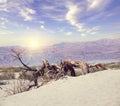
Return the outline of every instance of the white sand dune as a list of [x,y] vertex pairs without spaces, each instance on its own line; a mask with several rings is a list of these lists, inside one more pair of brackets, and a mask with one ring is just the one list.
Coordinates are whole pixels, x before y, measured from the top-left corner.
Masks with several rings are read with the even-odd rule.
[[12,96],[7,97],[1,100],[0,106],[120,106],[120,70],[105,70],[107,71],[103,71],[89,74],[83,76],[75,77],[68,77],[68,79],[61,80],[53,82],[50,83],[38,89],[33,90],[19,94]]

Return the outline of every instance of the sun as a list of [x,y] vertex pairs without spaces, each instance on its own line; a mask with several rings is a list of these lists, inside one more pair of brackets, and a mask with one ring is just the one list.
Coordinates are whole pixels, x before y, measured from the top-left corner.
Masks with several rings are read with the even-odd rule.
[[40,46],[39,42],[35,40],[36,41],[32,40],[29,42],[29,48],[34,49],[39,49],[40,47]]
[[51,40],[48,38],[36,36],[27,36],[27,38],[26,36],[22,42],[22,45],[27,48],[29,48],[27,49],[31,51],[32,49],[32,51],[41,50],[50,45],[51,44]]
[[26,45],[27,46],[29,50],[38,50],[43,47],[42,46],[42,45],[40,40],[36,38],[28,38],[26,42],[27,42]]

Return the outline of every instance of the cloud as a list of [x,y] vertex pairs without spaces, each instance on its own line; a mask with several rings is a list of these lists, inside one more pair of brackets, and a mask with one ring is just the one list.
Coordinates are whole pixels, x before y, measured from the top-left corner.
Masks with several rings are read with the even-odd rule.
[[45,29],[45,26],[43,25],[40,26],[41,29]]
[[87,29],[86,33],[91,34],[91,35],[98,34],[96,33],[100,30],[100,26],[96,26],[94,27],[93,27],[89,29]]
[[102,18],[102,19],[107,17],[111,15],[111,12],[113,14],[115,13],[111,11],[112,7],[111,9],[105,9],[110,6],[108,5],[114,0],[87,0],[87,5],[88,3],[87,7],[86,11],[87,9],[86,13],[90,15],[89,19],[88,17],[89,21],[94,21],[94,20]]
[[34,2],[34,0],[10,0],[12,1],[8,0],[2,0],[0,1],[4,3],[0,4],[0,11],[7,12],[7,14],[14,15],[18,14],[25,19],[23,20],[25,21],[29,21],[33,20],[33,15],[37,12],[35,10],[31,8],[30,4]]
[[0,11],[7,12],[8,12],[7,5],[6,7],[6,3],[2,3],[2,5],[0,2]]
[[82,33],[81,36],[86,36],[86,34],[84,33]]
[[0,30],[0,35],[3,35],[14,34],[14,32],[6,30]]
[[87,0],[88,2],[88,10],[92,10],[90,9],[94,10],[92,9],[97,10],[102,10],[113,0]]
[[6,0],[0,0],[0,3],[6,3],[8,1]]
[[47,5],[43,5],[42,8],[42,9],[47,10],[51,10],[56,9],[56,6]]
[[30,8],[26,8],[26,12],[28,12],[30,14],[35,14],[36,12],[36,11]]
[[8,23],[8,19],[4,18],[5,17],[0,17],[0,28],[6,28],[6,24]]
[[[87,24],[91,23],[89,22],[91,21],[95,21],[95,20],[100,18],[106,15],[107,12],[105,10],[106,8],[109,4],[110,2],[111,4],[112,0],[85,0],[87,1],[77,2],[68,2],[66,6],[66,7],[68,10],[66,14],[66,17],[65,17],[68,22],[73,26],[77,28],[77,31],[81,32],[81,36],[90,35],[92,35],[97,34],[100,29],[100,27],[96,26],[97,25],[87,27],[89,26]],[[85,21],[88,20],[87,22]]]
[[20,9],[20,13],[19,13],[24,19],[24,21],[29,21],[33,20],[33,17],[31,15],[36,13],[36,11],[30,8],[26,8],[24,9]]
[[[83,0],[85,1],[71,0],[67,1],[63,0],[52,0],[52,2],[48,0],[44,1],[46,2],[41,2],[41,4],[39,5],[41,17],[43,17],[51,19],[55,21],[63,21],[67,20],[71,25],[76,27],[78,31],[80,31],[81,32],[85,30],[85,26],[86,22],[82,21],[84,20],[85,17],[85,19],[89,18],[93,16],[95,16],[96,12],[98,12],[98,10],[102,10],[101,11],[105,9],[112,0]],[[99,15],[98,18],[102,16],[100,15]]]
[[32,19],[31,15],[30,17],[29,15],[26,11],[22,10],[21,9],[20,14],[24,19],[24,21],[31,21]]
[[45,24],[45,21],[37,21],[41,24]]
[[67,32],[66,35],[70,36],[70,35],[74,34],[71,32]]
[[41,14],[41,18],[45,18],[55,21],[60,22],[65,21],[65,15],[66,11],[65,4],[66,6],[66,1],[62,0],[52,0],[52,2],[48,0],[44,1],[46,2],[41,2],[41,4],[39,6],[39,13]]
[[75,4],[74,4],[70,2],[67,4],[68,11],[66,15],[66,20],[72,25],[78,28],[78,31],[83,31],[84,30],[83,26],[84,28],[84,24],[83,23],[79,23],[78,20],[78,13],[80,16],[80,12],[83,10]]

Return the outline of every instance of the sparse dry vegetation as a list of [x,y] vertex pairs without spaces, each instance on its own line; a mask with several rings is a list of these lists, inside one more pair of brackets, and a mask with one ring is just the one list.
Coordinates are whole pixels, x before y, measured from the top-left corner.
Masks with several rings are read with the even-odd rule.
[[13,84],[11,84],[6,88],[4,89],[5,93],[6,91],[8,95],[11,95],[23,92],[28,91],[28,81],[23,79],[17,79],[19,80],[15,80],[11,83]]
[[15,77],[14,72],[10,72],[6,71],[8,72],[2,72],[0,76],[0,80],[8,80],[15,79]]
[[[1,72],[0,70],[0,85],[4,85],[8,84],[4,81],[2,80],[13,80],[13,84],[9,86],[11,87],[4,89],[9,95],[11,95],[27,91],[31,89],[30,87],[29,89],[30,85],[29,87],[30,82],[34,81],[33,72],[31,71],[24,72],[22,67],[13,67],[9,68],[0,68]],[[57,80],[63,78],[65,78],[65,74],[64,71],[58,71],[56,74],[54,70],[45,69],[44,74],[45,75],[41,76],[37,79],[40,84],[39,86],[42,86],[46,84],[52,80]],[[111,63],[102,64],[108,69],[120,69],[120,62],[113,62]],[[83,74],[81,69],[76,67],[75,68],[74,67],[76,76],[79,76]],[[93,68],[95,69],[90,68],[90,73],[101,71],[103,70],[101,69]],[[20,75],[18,79],[15,78],[15,73],[19,73]],[[70,76],[71,76],[71,74],[69,70],[66,74]],[[27,84],[26,82],[27,80]],[[29,81],[29,85],[28,83]],[[32,85],[31,87],[33,87]]]
[[113,62],[105,64],[105,66],[111,69],[120,69],[120,62]]

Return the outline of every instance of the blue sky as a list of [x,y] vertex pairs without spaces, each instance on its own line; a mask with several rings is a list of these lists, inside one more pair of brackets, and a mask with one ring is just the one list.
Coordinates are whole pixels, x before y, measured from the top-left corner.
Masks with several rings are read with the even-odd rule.
[[116,38],[120,37],[120,0],[0,0],[0,46],[15,45],[17,45],[28,46],[32,40],[37,42],[41,45],[47,45],[62,42],[73,42],[84,41],[88,41],[106,38]]

